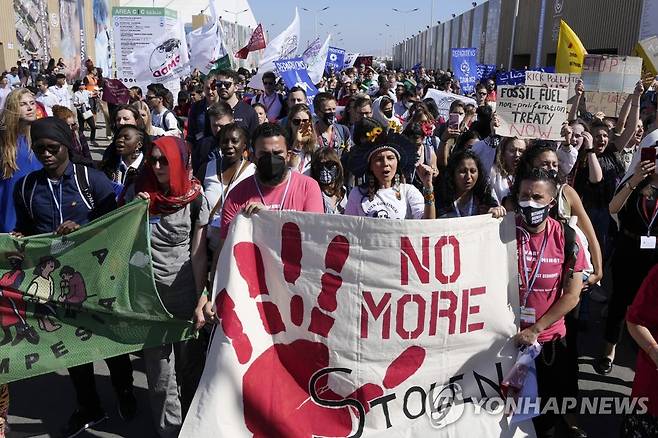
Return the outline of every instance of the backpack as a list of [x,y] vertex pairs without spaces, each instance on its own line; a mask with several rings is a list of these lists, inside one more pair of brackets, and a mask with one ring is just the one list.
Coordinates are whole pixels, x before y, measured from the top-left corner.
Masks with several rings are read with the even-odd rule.
[[[81,164],[73,164],[74,173],[74,177],[78,191],[82,199],[86,206],[90,211],[94,209],[95,204],[89,183],[88,168]],[[38,172],[32,172],[25,177],[21,186],[21,197],[31,219],[34,219],[32,205],[33,196],[36,185]],[[29,203],[26,201],[29,197]]]
[[172,128],[168,126],[167,121],[167,115],[169,114],[173,114],[176,119],[177,123],[177,128],[182,134],[184,126],[184,122],[178,117],[170,110],[166,110],[163,115],[162,118],[162,125],[164,130],[167,131],[171,130]]

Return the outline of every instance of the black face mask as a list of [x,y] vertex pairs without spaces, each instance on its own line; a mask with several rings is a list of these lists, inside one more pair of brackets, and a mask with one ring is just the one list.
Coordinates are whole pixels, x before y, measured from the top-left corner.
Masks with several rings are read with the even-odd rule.
[[277,185],[282,181],[286,173],[286,165],[285,158],[281,155],[276,155],[269,153],[265,153],[257,160],[257,171],[259,179],[264,183],[268,185]]
[[335,113],[323,113],[322,115],[322,119],[324,123],[328,126],[334,124],[336,120],[336,116]]
[[534,201],[519,201],[519,207],[518,209],[525,223],[532,227],[536,227],[546,220],[549,215],[551,208],[551,204],[545,205],[540,204]]
[[390,110],[382,111],[382,112],[386,118],[392,118],[393,114],[393,110],[392,109]]

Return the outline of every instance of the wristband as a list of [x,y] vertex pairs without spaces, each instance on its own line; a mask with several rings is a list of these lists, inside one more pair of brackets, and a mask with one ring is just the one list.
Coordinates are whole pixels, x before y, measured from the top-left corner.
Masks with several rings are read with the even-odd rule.
[[586,152],[588,154],[594,154],[595,152],[595,150],[593,149],[587,149]]
[[425,197],[429,195],[434,193],[433,187],[423,187],[422,189],[422,193]]

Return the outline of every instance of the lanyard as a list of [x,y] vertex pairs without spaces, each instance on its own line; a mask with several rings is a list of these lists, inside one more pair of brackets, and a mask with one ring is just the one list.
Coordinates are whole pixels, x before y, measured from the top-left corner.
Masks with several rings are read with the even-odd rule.
[[[467,210],[468,212],[467,217],[473,215],[474,206],[474,202],[472,194],[471,196],[468,205]],[[460,210],[458,206],[457,200],[453,201],[454,208],[458,217],[462,217],[461,211]]]
[[58,187],[59,200],[55,195],[54,190],[50,179],[47,179],[48,184],[54,204],[59,214],[60,221],[58,225],[60,225],[63,223],[62,200],[62,189],[63,181],[61,178]]
[[[522,277],[525,281],[526,290],[521,301],[521,307],[525,307],[527,303],[527,300],[532,290],[541,268],[543,255],[547,245],[548,239],[548,230],[544,229],[544,236],[538,257],[532,270],[532,272],[529,276],[525,250],[525,243],[521,241],[521,252],[520,256],[522,263]],[[524,232],[524,239],[527,238],[528,243],[528,247],[530,247],[530,236],[528,232],[521,227],[516,227]]]
[[[658,216],[658,199],[654,206],[654,210],[651,216],[649,214],[646,205],[646,200],[642,200],[641,197],[639,201],[642,205],[642,209],[644,213],[643,220],[647,225],[648,229],[647,230],[647,236],[651,236],[651,230],[655,221]],[[650,221],[648,223],[647,221],[650,217]]]
[[[290,184],[291,179],[293,178],[294,172],[290,171],[289,172],[289,176],[281,202],[279,206],[279,211],[282,211],[288,191]],[[268,207],[269,207],[265,200],[256,176],[254,174],[253,178],[261,200],[263,204],[264,205]]]
[[[223,157],[220,157],[219,162],[220,162],[219,171],[217,175],[220,185],[221,190],[220,199],[217,206],[212,210],[215,215],[217,210],[220,210],[220,215],[227,195],[236,179],[238,178],[244,169],[244,159],[241,159],[240,164],[238,168],[234,173],[227,185],[225,186],[223,182],[222,167]],[[260,188],[259,191],[260,194]]]

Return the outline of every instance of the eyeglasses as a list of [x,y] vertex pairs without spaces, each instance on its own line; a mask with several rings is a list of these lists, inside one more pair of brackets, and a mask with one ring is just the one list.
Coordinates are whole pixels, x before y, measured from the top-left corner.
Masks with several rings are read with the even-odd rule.
[[159,163],[161,167],[168,166],[168,161],[166,157],[164,156],[156,157],[151,155],[148,159],[149,163],[153,166],[154,166]]
[[293,126],[298,127],[303,122],[307,122],[310,120],[308,119],[292,119],[291,122]]

